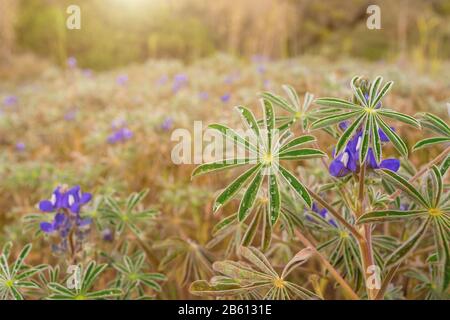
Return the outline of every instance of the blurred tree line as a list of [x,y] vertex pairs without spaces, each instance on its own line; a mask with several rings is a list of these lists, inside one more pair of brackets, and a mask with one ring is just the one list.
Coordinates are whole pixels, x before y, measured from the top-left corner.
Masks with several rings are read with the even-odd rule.
[[[350,56],[372,59],[412,58],[420,63],[450,58],[450,0],[380,0],[376,1],[360,0],[242,0],[238,1],[226,0],[0,0],[0,58],[5,61],[15,52],[31,51],[36,54],[50,59],[60,64],[64,64],[68,56],[75,56],[81,66],[97,69],[106,69],[130,63],[143,61],[151,57],[168,57],[181,58],[188,61],[220,51],[247,57],[258,54],[274,58],[283,58],[304,54],[317,54],[329,57]],[[367,15],[366,10],[370,4],[378,4],[381,8],[382,30],[369,30],[366,26]],[[78,4],[81,9],[81,30],[68,30],[65,24],[67,16],[66,9],[69,4]]]

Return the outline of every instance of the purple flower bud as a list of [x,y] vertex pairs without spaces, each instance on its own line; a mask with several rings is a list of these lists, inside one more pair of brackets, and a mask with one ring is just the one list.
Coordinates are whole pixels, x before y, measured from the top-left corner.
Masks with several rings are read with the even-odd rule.
[[116,83],[120,86],[125,86],[128,82],[129,78],[127,74],[123,74],[119,75],[116,79]]
[[72,68],[76,68],[77,64],[77,59],[74,57],[72,56],[67,59],[67,65],[68,67],[74,69]]
[[26,148],[26,146],[24,142],[17,142],[15,146],[16,150],[16,151],[20,152],[24,152]]
[[231,94],[230,93],[226,93],[224,94],[220,97],[221,101],[225,103],[229,101],[231,97]]
[[10,96],[6,96],[3,101],[4,105],[9,107],[12,106],[17,105],[18,101],[18,99],[17,97],[13,95],[8,95]]

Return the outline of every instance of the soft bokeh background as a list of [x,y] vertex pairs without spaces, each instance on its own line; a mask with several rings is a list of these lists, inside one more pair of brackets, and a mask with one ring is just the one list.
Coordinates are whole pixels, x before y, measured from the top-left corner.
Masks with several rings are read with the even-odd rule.
[[[379,75],[396,82],[385,103],[393,108],[412,115],[423,110],[434,112],[448,121],[447,103],[450,99],[450,0],[351,1],[325,0],[75,0],[0,0],[0,185],[0,245],[9,239],[21,244],[33,240],[31,235],[24,233],[21,217],[36,210],[35,205],[41,199],[47,198],[58,183],[79,184],[87,191],[100,195],[116,192],[121,196],[149,187],[151,191],[145,202],[159,208],[162,214],[157,231],[150,229],[147,235],[149,244],[182,234],[203,247],[211,238],[211,228],[221,218],[210,213],[214,193],[234,177],[230,174],[213,175],[190,181],[191,166],[175,166],[170,159],[172,129],[181,127],[192,130],[194,119],[205,123],[222,122],[236,128],[240,125],[233,106],[246,103],[258,113],[257,94],[263,90],[271,90],[282,95],[281,84],[291,84],[302,96],[307,90],[317,96],[337,96],[345,98],[349,95],[349,80],[356,74],[372,77]],[[179,279],[185,271],[178,269],[179,263],[173,267],[163,298],[188,298],[188,292]],[[66,8],[70,3],[81,6],[81,30],[69,30],[65,28]],[[371,3],[381,6],[382,30],[368,30],[366,9]],[[52,262],[47,241],[35,239],[33,244],[43,252],[33,251],[35,262]],[[410,160],[418,167],[443,150],[436,148],[412,154]],[[112,143],[108,139],[117,125],[129,129],[134,135],[124,142]],[[429,133],[398,126],[409,147]],[[318,163],[311,162],[311,166],[299,173],[316,177],[316,181],[326,181],[327,175]],[[330,154],[334,143],[319,134],[321,147]],[[220,247],[208,249],[217,260],[223,258]],[[222,215],[234,212],[231,204]],[[161,259],[165,253],[157,251],[156,255]]]

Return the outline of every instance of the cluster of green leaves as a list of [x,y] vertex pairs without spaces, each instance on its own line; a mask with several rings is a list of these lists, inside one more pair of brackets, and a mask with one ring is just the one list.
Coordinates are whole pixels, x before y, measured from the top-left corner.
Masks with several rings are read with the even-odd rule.
[[362,130],[362,135],[361,146],[359,150],[359,160],[362,165],[367,157],[370,146],[374,153],[377,162],[381,162],[381,143],[378,130],[380,127],[390,140],[396,149],[402,156],[407,157],[408,153],[408,149],[405,143],[395,131],[393,131],[385,121],[384,118],[394,119],[415,127],[420,129],[420,123],[415,118],[384,107],[380,101],[389,91],[394,83],[391,80],[382,86],[383,78],[379,76],[368,85],[361,77],[355,76],[351,81],[351,86],[355,101],[348,101],[336,98],[320,98],[315,100],[316,103],[327,108],[338,108],[339,111],[312,123],[312,129],[326,128],[332,125],[348,120],[354,120],[340,137],[336,145],[335,154],[340,154],[350,140],[358,130]]

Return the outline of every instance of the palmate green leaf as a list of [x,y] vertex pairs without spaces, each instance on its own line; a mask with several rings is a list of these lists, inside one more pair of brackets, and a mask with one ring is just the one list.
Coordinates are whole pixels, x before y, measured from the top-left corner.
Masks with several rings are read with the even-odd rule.
[[392,143],[397,151],[403,156],[406,157],[408,156],[408,150],[406,145],[400,137],[392,130],[390,128],[377,114],[376,117],[376,121],[378,125],[383,131]]
[[418,129],[422,128],[419,122],[419,121],[412,117],[408,115],[397,112],[393,110],[386,109],[382,109],[378,111],[377,112],[377,113],[383,116],[400,121],[401,122],[408,124]]
[[234,159],[228,159],[202,164],[195,168],[191,175],[193,177],[199,176],[208,173],[236,167],[249,164],[251,163],[256,164],[258,160],[247,158],[238,158]]
[[378,170],[383,176],[386,179],[404,191],[409,197],[420,205],[426,208],[429,206],[427,202],[419,191],[415,188],[404,178],[394,172],[387,169]]
[[432,138],[427,138],[419,141],[413,146],[412,150],[414,151],[431,146],[436,144],[445,143],[449,143],[450,141],[450,137],[430,137]]
[[[283,90],[285,91],[289,98],[296,110],[300,110],[300,100],[295,90],[292,86],[284,84],[285,85],[282,85]],[[307,102],[306,100],[305,98],[305,102],[304,106]]]
[[217,212],[220,208],[230,201],[240,191],[244,185],[250,178],[252,176],[257,172],[261,170],[262,164],[258,164],[242,174],[237,178],[227,187],[222,191],[216,199],[213,208],[213,212]]
[[342,99],[327,97],[324,98],[319,98],[314,101],[317,104],[323,106],[330,107],[334,107],[353,110],[357,110],[362,111],[360,106],[353,103]]
[[426,218],[422,223],[416,232],[388,257],[385,263],[386,267],[390,267],[399,263],[407,257],[409,253],[413,251],[420,241],[424,235],[427,230],[428,226],[430,222],[430,218]]
[[224,125],[218,124],[212,124],[207,127],[214,130],[215,130],[221,133],[224,137],[230,141],[235,142],[243,147],[247,150],[249,150],[253,152],[258,152],[257,147],[252,144],[247,140],[243,138],[234,130]]
[[316,149],[304,148],[305,149],[300,149],[281,152],[278,155],[279,159],[282,160],[298,160],[315,158],[327,156],[326,155],[325,153],[321,151]]
[[315,121],[311,124],[311,129],[319,129],[333,125],[352,118],[357,116],[363,113],[363,109],[355,111],[342,113],[337,115],[333,114],[333,115],[322,118]]
[[401,220],[407,218],[416,218],[427,214],[427,210],[413,210],[409,211],[397,210],[384,210],[380,211],[374,211],[364,214],[357,219],[357,224],[369,223],[389,221],[396,220]]
[[306,188],[296,177],[283,167],[280,164],[279,169],[279,170],[281,174],[284,178],[288,184],[295,192],[305,203],[307,205],[312,208],[312,200]]
[[247,189],[240,204],[238,211],[238,221],[244,221],[247,216],[248,216],[252,209],[263,180],[262,170],[258,171]]

